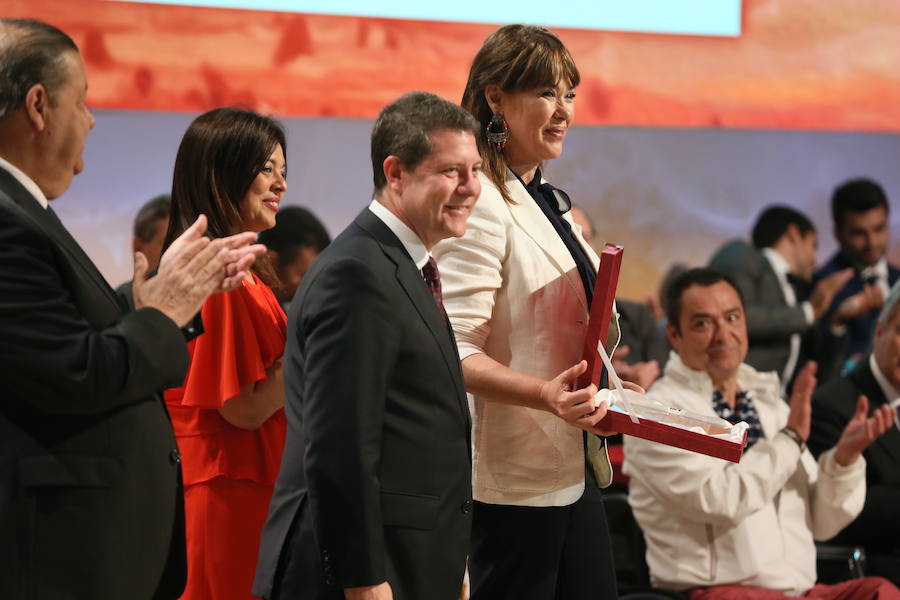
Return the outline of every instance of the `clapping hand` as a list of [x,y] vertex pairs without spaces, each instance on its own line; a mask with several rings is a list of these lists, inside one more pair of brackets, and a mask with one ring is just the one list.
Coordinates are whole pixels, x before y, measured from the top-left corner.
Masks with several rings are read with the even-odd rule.
[[204,236],[207,225],[206,217],[202,215],[172,243],[162,255],[156,277],[147,278],[148,259],[141,253],[136,253],[133,286],[133,294],[136,308],[156,308],[168,316],[180,327],[186,325],[200,309],[207,297],[214,293],[232,290],[240,286],[255,258],[265,252],[265,246],[251,243],[256,240],[256,234],[249,231],[224,238],[212,239]]
[[787,423],[787,427],[794,431],[805,443],[808,439],[810,434],[811,412],[811,397],[816,385],[815,375],[817,366],[815,362],[809,361],[799,373],[795,380],[789,404],[790,410]]
[[854,463],[868,446],[888,430],[896,417],[896,411],[887,404],[881,406],[872,411],[872,416],[868,417],[868,398],[864,395],[859,395],[856,411],[853,417],[844,430],[835,448],[835,459],[841,466],[847,466]]

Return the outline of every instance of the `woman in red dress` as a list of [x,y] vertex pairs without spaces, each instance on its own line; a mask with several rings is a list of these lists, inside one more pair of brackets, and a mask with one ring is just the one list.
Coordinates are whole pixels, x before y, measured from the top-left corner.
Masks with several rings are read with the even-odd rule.
[[[165,397],[181,453],[185,495],[188,572],[184,600],[210,600],[249,599],[261,532],[283,451],[286,425],[284,414],[281,358],[284,350],[286,317],[269,286],[278,284],[271,266],[262,256],[241,289],[208,298],[201,311],[204,332],[190,343],[191,362],[183,387],[167,391]],[[202,213],[208,216],[208,236],[220,237],[243,231],[260,231],[273,227],[279,203],[286,191],[285,136],[279,123],[247,110],[219,108],[201,115],[189,126],[178,150],[173,178],[172,211],[166,246]]]

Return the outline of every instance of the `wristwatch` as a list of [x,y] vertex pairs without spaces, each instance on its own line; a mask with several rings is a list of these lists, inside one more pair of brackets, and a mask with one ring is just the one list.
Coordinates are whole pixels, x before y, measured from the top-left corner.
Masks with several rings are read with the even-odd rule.
[[788,426],[786,426],[780,431],[785,434],[795,442],[796,442],[798,446],[801,453],[806,449],[806,443],[796,431]]

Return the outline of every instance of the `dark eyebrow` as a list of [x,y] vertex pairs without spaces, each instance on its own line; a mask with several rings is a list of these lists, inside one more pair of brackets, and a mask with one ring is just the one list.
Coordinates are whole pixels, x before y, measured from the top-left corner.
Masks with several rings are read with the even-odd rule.
[[700,318],[712,318],[713,316],[712,314],[708,313],[694,313],[694,314],[690,316],[690,320],[692,320]]

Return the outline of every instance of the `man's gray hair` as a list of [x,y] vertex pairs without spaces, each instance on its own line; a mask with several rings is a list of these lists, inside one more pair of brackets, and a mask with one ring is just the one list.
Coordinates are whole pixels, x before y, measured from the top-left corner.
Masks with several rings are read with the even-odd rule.
[[479,124],[469,112],[457,105],[430,93],[415,91],[404,95],[384,108],[376,119],[371,136],[371,153],[374,185],[376,192],[380,191],[387,182],[383,171],[383,164],[388,156],[396,156],[404,167],[411,170],[416,168],[432,151],[431,133],[444,129],[468,132],[477,137],[481,129]]
[[883,326],[893,318],[900,306],[900,280],[898,280],[891,289],[885,301],[878,319],[878,323]]
[[45,23],[30,19],[1,18],[0,23],[0,122],[4,121],[20,107],[25,100],[28,91],[36,84],[43,84],[47,91],[51,103],[54,102],[54,94],[65,82],[68,74],[66,69],[65,56],[67,52],[78,52],[77,46],[69,36],[57,28]]

